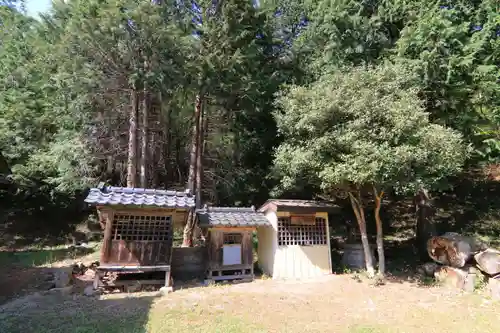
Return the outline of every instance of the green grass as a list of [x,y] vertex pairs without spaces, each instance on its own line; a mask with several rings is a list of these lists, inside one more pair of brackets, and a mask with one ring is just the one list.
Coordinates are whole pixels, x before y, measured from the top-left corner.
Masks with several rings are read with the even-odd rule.
[[81,256],[96,251],[97,249],[97,244],[91,244],[91,248],[78,250],[72,249],[68,249],[67,246],[45,247],[33,247],[25,249],[21,251],[0,251],[0,265],[4,266],[8,265],[26,267],[36,267],[49,265],[62,260],[69,259],[76,259]]
[[[236,316],[229,316],[221,310],[212,309],[205,307],[199,309],[196,305],[171,307],[164,303],[160,306],[153,306],[156,297],[127,297],[119,299],[106,299],[102,300],[81,296],[71,299],[56,295],[31,297],[24,305],[15,306],[6,312],[0,312],[0,332],[13,332],[62,333],[70,332],[87,333],[103,332],[108,333],[162,333],[166,332],[187,333],[217,332],[224,333],[267,332],[258,323],[254,323],[247,318],[243,318]],[[23,307],[22,313],[16,310]]]

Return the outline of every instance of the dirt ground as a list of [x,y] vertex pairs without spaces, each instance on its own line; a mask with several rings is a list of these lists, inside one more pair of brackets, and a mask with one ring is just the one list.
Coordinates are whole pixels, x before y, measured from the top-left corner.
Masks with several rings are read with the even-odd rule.
[[309,281],[284,281],[262,280],[242,284],[204,287],[199,286],[182,288],[164,297],[159,297],[157,292],[123,293],[88,297],[80,294],[64,295],[57,293],[43,294],[39,293],[12,301],[0,307],[0,332],[221,332],[225,333],[238,332],[394,332],[402,333],[421,332],[482,332],[497,332],[500,325],[500,304],[477,294],[465,294],[439,287],[422,287],[410,282],[399,281],[377,286],[355,279],[350,275],[334,275]]
[[309,281],[285,281],[262,279],[249,283],[208,286],[202,286],[198,283],[180,285],[174,281],[175,292],[162,297],[157,292],[115,293],[105,295],[83,296],[83,288],[91,283],[92,278],[79,280],[71,293],[56,291],[47,291],[47,271],[71,266],[78,260],[88,265],[97,258],[97,247],[92,253],[78,254],[63,248],[49,250],[25,251],[0,255],[3,268],[0,272],[0,332],[76,333],[197,333],[218,332],[222,333],[269,332],[297,333],[318,332],[347,333],[378,332],[415,333],[425,332],[482,333],[497,332],[500,325],[500,304],[479,293],[468,294],[439,287],[423,286],[417,282],[408,280],[403,276],[392,278],[384,285],[375,286],[360,275],[352,274],[333,275]]

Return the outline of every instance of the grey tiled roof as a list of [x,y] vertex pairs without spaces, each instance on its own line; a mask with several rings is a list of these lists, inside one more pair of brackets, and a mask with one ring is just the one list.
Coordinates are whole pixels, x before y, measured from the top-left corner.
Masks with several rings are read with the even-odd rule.
[[340,207],[333,202],[325,201],[307,200],[287,199],[269,199],[257,210],[260,212],[264,212],[269,209],[276,211],[314,212],[333,212],[338,211],[339,208]]
[[200,226],[204,227],[217,226],[228,226],[232,227],[236,226],[247,227],[272,226],[263,213],[256,212],[254,207],[246,208],[222,207],[206,207],[196,211]]
[[87,203],[99,205],[115,205],[138,206],[164,207],[169,208],[190,208],[195,206],[195,197],[187,192],[181,192],[165,190],[161,190],[138,188],[110,187],[104,187],[92,188],[85,200]]

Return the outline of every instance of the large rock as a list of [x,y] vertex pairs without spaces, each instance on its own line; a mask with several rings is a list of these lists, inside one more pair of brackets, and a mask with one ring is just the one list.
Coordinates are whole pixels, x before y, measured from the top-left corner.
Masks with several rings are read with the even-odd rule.
[[485,273],[489,275],[493,275],[500,274],[500,251],[492,249],[487,249],[487,250],[477,253],[474,257],[478,268]]

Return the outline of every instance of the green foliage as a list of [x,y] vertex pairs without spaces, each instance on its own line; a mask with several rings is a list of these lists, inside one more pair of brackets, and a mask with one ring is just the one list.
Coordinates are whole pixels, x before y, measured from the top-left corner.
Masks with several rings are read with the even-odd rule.
[[441,6],[437,3],[429,3],[425,10],[419,10],[401,31],[401,37],[398,41],[395,52],[400,61],[412,64],[414,69],[419,75],[422,86],[422,96],[426,103],[425,107],[431,114],[432,121],[450,126],[460,131],[475,147],[480,159],[498,158],[497,132],[500,90],[498,83],[500,72],[498,65],[500,52],[499,25],[500,14],[498,1],[458,1],[448,6]]
[[[257,204],[264,201],[278,179],[291,192],[306,196],[341,185],[374,183],[406,192],[419,187],[443,184],[446,176],[457,172],[463,163],[497,162],[500,157],[500,69],[500,13],[498,1],[366,0],[265,0],[257,7],[249,0],[197,1],[198,11],[190,2],[113,0],[54,1],[52,10],[37,21],[25,15],[20,1],[0,1],[0,149],[19,191],[16,199],[35,194],[38,206],[54,207],[63,194],[72,197],[99,180],[111,180],[116,185],[122,185],[127,152],[128,114],[132,106],[131,91],[149,90],[153,101],[149,131],[155,135],[149,166],[158,187],[184,187],[188,168],[194,97],[202,94],[208,121],[204,153],[204,199],[215,204]],[[276,154],[277,180],[267,177],[274,158],[272,151],[283,141]],[[112,175],[106,170],[109,157],[114,161]]]
[[278,128],[285,140],[276,151],[276,169],[282,180],[282,189],[288,189],[307,182],[315,184],[329,194],[339,188],[359,188],[372,184],[382,188],[392,188],[398,192],[413,193],[421,188],[433,188],[448,176],[459,172],[467,156],[467,150],[460,133],[430,122],[421,102],[418,97],[418,87],[414,85],[415,77],[403,67],[388,65],[367,69],[358,67],[328,75],[307,87],[292,86],[278,101],[281,111],[276,113]]

